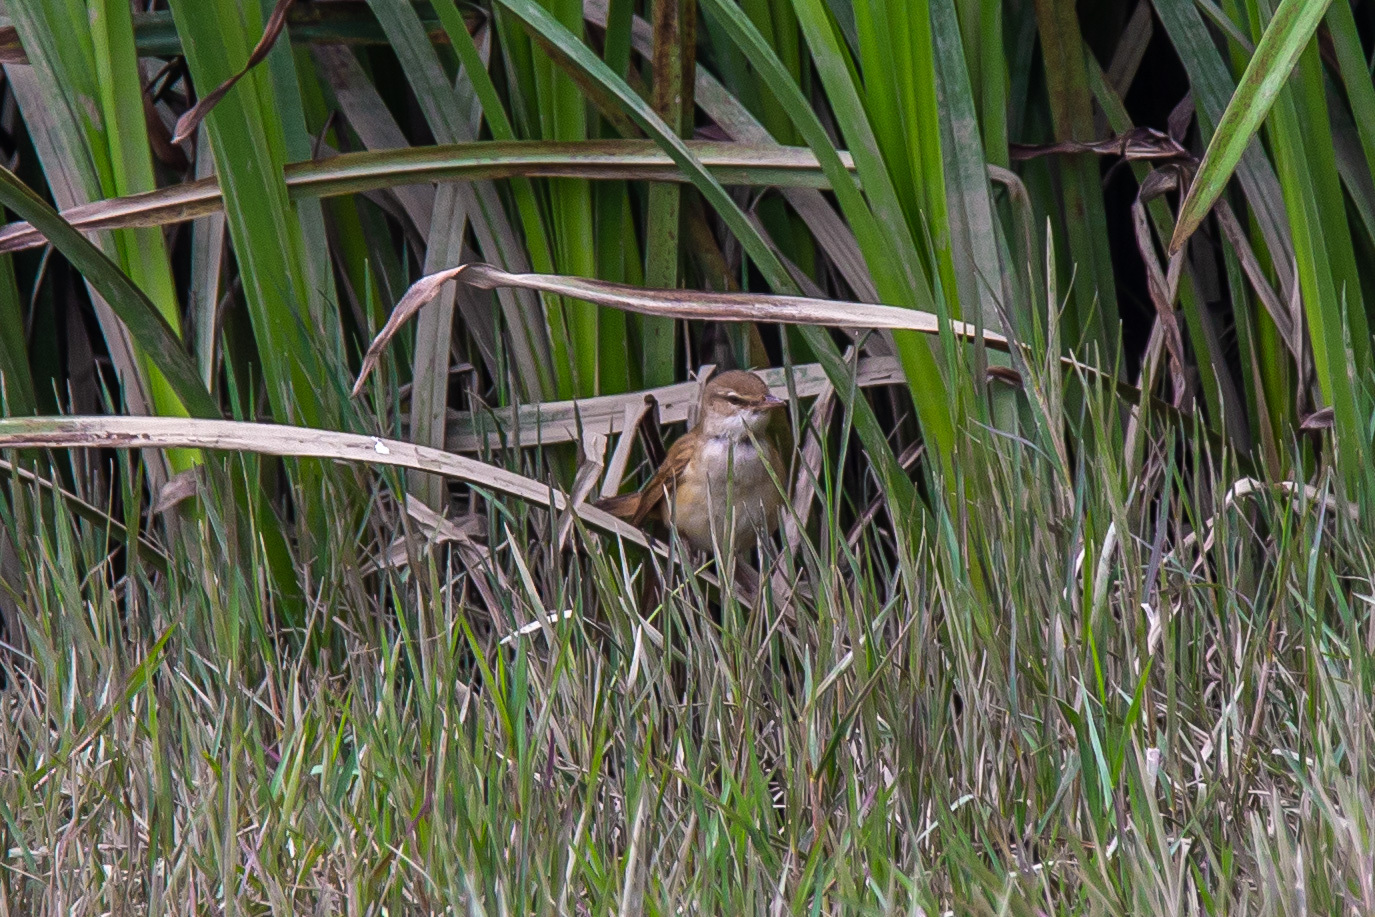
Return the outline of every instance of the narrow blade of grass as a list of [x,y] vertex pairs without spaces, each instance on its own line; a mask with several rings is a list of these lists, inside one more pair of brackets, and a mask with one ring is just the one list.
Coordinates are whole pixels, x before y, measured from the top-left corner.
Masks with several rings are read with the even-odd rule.
[[1198,171],[1180,210],[1170,248],[1171,252],[1178,251],[1197,228],[1226,184],[1268,112],[1278,92],[1289,78],[1301,52],[1311,39],[1331,0],[1282,0],[1260,40],[1243,76],[1217,125]]
[[219,415],[218,404],[205,388],[194,363],[188,355],[175,331],[149,299],[110,259],[67,223],[48,205],[7,169],[0,168],[0,203],[41,231],[106,300],[151,360],[160,370],[185,407],[195,416],[210,418]]

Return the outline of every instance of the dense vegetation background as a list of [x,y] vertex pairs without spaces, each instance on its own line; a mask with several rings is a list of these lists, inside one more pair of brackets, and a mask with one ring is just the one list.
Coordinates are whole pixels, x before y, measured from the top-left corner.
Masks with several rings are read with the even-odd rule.
[[[1366,0],[831,0],[6,0],[0,40],[0,204],[0,361],[4,406],[0,910],[15,913],[502,913],[1375,914],[1375,656],[1371,316],[1375,309],[1375,6]],[[761,556],[757,598],[715,585],[731,571],[617,525],[582,502],[636,483],[693,410],[696,372],[705,365],[756,367],[793,400],[792,513]]]

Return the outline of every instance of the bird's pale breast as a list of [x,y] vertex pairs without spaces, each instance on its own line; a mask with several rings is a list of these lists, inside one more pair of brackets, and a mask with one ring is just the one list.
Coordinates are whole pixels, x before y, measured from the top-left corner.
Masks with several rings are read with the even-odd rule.
[[776,525],[782,498],[768,467],[773,465],[774,475],[782,476],[783,470],[774,449],[766,446],[762,450],[749,441],[718,437],[707,440],[679,475],[672,501],[672,523],[695,550],[712,551],[713,531],[721,551],[729,551],[732,543],[727,524],[728,519],[733,521],[733,544],[736,551],[748,550],[755,544],[759,528],[771,532]]

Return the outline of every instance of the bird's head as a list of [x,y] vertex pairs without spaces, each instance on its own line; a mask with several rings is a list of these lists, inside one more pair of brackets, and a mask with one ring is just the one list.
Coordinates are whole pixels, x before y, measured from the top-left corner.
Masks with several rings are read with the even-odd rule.
[[766,383],[754,373],[736,370],[724,372],[714,377],[706,384],[702,399],[702,431],[708,437],[746,438],[747,431],[761,437],[776,411],[787,402],[772,395]]

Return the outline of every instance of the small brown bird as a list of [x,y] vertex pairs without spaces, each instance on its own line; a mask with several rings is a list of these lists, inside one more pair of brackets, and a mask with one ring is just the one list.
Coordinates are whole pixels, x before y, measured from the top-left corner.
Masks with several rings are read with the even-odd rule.
[[714,541],[722,552],[744,553],[754,547],[759,531],[772,532],[777,525],[784,498],[778,483],[784,483],[787,467],[784,439],[773,426],[776,415],[787,402],[772,395],[763,380],[752,372],[727,371],[711,379],[704,388],[698,425],[674,443],[660,468],[642,491],[601,500],[595,505],[635,525],[654,520],[673,527],[697,551],[712,552]]

